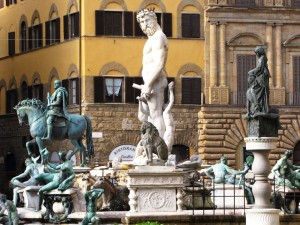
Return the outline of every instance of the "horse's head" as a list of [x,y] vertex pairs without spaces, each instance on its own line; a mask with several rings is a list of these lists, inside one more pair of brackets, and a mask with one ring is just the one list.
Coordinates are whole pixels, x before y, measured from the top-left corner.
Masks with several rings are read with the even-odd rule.
[[22,125],[27,124],[25,123],[26,119],[27,116],[25,111],[20,108],[19,108],[15,110],[17,110],[17,113],[18,119],[20,126],[24,126]]
[[14,108],[17,112],[18,119],[21,126],[24,125],[27,118],[28,116],[28,119],[32,118],[32,116],[41,114],[45,111],[46,107],[46,106],[44,103],[37,99],[27,99],[18,103]]

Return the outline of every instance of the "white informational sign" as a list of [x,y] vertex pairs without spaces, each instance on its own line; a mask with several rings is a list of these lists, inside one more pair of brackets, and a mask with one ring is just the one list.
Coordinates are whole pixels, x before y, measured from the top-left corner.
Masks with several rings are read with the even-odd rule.
[[[73,155],[70,160],[70,161],[74,167],[75,165],[76,167],[76,159],[75,155]],[[67,159],[68,157],[73,151],[74,150],[69,150],[67,154]]]
[[135,152],[136,146],[130,145],[122,145],[112,150],[112,151],[109,156],[109,161],[111,161],[115,158],[117,157],[122,159],[122,161],[131,161],[133,160],[135,156]]

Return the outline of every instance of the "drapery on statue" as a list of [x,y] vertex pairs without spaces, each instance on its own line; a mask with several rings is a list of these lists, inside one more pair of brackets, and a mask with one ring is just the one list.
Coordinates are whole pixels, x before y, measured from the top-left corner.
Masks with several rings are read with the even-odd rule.
[[[12,201],[6,199],[6,195],[5,194],[1,194],[0,196],[0,200],[1,208],[2,208],[0,212],[0,222],[6,225],[18,225],[19,223],[19,219],[18,212],[16,207],[13,203]],[[3,216],[6,209],[8,213],[8,216]]]
[[300,172],[295,171],[295,170],[300,169],[300,166],[292,165],[292,164],[289,159],[292,157],[292,150],[286,150],[284,156],[280,159],[277,162],[271,170],[275,178],[275,184],[278,186],[284,186],[288,187],[292,189],[296,188],[300,190]]
[[[73,179],[75,178],[75,174],[71,163],[66,157],[66,155],[65,151],[60,151],[59,153],[59,157],[61,161],[61,164],[57,165],[47,162],[49,161],[45,159],[42,161],[46,162],[51,173],[42,173],[35,176],[35,179],[41,182],[43,182],[47,184],[43,186],[42,186],[38,192],[39,196],[39,204],[37,209],[35,210],[37,211],[41,210],[42,203],[44,194],[46,191],[50,191],[55,189],[58,188],[58,190],[63,191],[67,190],[69,188],[73,187],[74,184]],[[48,156],[47,152],[49,151],[45,148],[42,156]]]
[[[19,190],[28,186],[37,186],[39,183],[34,177],[39,174],[38,168],[36,166],[32,160],[33,159],[27,158],[25,161],[26,168],[25,171],[17,176],[16,176],[11,179],[11,183],[14,189],[13,190],[13,202],[15,206],[17,205],[18,195],[18,190]],[[24,182],[20,182],[19,180],[24,178],[28,176],[29,174],[30,178],[30,179]]]
[[61,87],[61,81],[59,80],[55,80],[54,82],[54,86],[55,92],[51,95],[53,96],[48,96],[48,103],[47,107],[48,109],[46,117],[47,119],[47,136],[42,138],[44,139],[42,140],[52,140],[53,123],[55,119],[59,117],[64,118],[68,120],[67,103],[68,94],[67,90],[63,87]]
[[269,113],[269,80],[270,74],[268,69],[267,58],[264,49],[261,47],[256,47],[254,51],[258,57],[257,67],[253,69],[248,72],[248,88],[246,96],[247,96],[247,111],[246,118],[256,117],[256,116]]

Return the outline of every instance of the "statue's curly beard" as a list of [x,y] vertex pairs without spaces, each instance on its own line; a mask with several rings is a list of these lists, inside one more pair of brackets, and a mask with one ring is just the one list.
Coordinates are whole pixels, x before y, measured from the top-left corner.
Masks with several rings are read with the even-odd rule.
[[154,21],[150,21],[152,22],[149,22],[143,31],[147,36],[152,36],[156,31],[156,26],[154,25],[156,25]]

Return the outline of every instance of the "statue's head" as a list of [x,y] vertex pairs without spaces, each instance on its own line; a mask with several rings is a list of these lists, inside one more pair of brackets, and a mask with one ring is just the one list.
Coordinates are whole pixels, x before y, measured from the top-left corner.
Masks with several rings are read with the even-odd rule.
[[293,153],[292,150],[286,150],[285,153],[286,157],[289,158],[291,157]]
[[61,87],[61,81],[57,79],[57,80],[54,81],[54,88],[56,89],[60,87]]
[[66,161],[66,152],[64,150],[60,150],[58,154],[61,161],[64,161],[62,162]]
[[227,164],[228,159],[226,158],[228,157],[222,156],[220,159],[221,163],[226,164]]
[[152,36],[156,31],[158,26],[159,26],[157,23],[157,19],[154,8],[150,8],[148,9],[144,9],[138,12],[136,17],[142,31],[148,36]]
[[261,46],[257,46],[254,51],[258,56],[265,55],[265,51],[264,50]]

